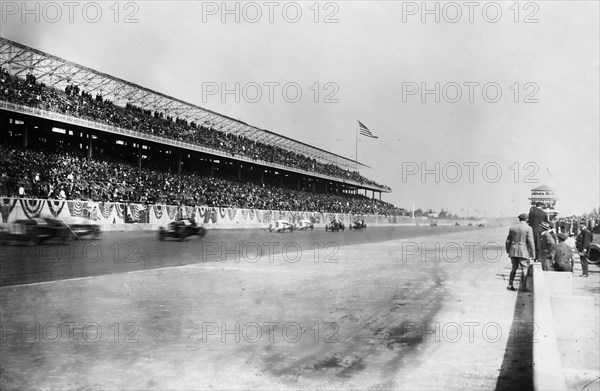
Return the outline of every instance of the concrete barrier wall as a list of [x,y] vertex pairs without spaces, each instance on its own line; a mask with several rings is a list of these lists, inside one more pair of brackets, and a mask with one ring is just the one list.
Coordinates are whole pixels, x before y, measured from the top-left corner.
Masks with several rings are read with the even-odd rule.
[[590,357],[595,350],[589,348],[597,343],[590,332],[594,326],[594,298],[590,296],[573,296],[573,274],[568,272],[543,272],[539,263],[533,266],[534,321],[538,329],[533,338],[534,390],[556,390],[579,389],[584,385],[594,380],[597,375],[597,369],[587,368],[589,363],[594,361]]
[[[346,225],[358,219],[364,219],[369,226],[401,225],[429,225],[434,221],[439,225],[454,225],[456,221],[439,219],[434,220],[399,216],[342,214],[313,212],[220,208],[201,206],[190,207],[186,206],[129,204],[123,203],[101,203],[86,201],[49,200],[18,198],[0,198],[1,223],[10,223],[20,219],[40,217],[55,217],[67,221],[75,217],[89,218],[99,223],[105,231],[120,230],[156,229],[180,218],[192,218],[210,228],[254,228],[265,227],[276,220],[282,219],[295,223],[302,219],[308,219],[318,226],[323,226],[335,217],[341,219]],[[464,225],[468,222],[460,222]]]
[[533,278],[534,300],[534,322],[538,328],[538,332],[534,334],[533,349],[533,353],[534,377],[533,381],[535,390],[567,390],[566,385],[562,371],[562,367],[556,333],[554,327],[553,320],[554,316],[551,307],[549,290],[544,277],[544,273],[539,264],[534,264]]

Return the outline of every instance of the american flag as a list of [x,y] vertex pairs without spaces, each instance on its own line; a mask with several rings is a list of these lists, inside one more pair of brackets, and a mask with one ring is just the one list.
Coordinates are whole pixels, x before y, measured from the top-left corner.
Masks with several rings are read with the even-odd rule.
[[372,138],[378,138],[377,136],[373,135],[369,129],[362,123],[359,120],[358,122],[360,135],[361,135]]

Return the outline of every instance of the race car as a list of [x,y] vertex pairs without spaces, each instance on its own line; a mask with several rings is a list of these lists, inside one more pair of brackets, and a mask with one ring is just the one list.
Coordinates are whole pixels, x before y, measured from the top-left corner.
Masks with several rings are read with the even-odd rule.
[[275,231],[280,232],[284,232],[288,229],[292,233],[295,227],[294,224],[292,224],[284,220],[276,220],[275,222],[270,224],[268,228],[270,232]]
[[93,239],[99,239],[101,234],[101,230],[99,225],[92,220],[87,219],[83,218],[75,218],[67,222],[70,232],[70,233],[73,238],[79,238],[87,236],[91,237]]
[[37,245],[41,243],[52,242],[57,242],[63,244],[67,241],[71,234],[68,226],[63,221],[52,218],[34,218],[18,220],[6,226],[2,233],[2,243],[11,242],[25,243],[28,245]]
[[349,226],[349,228],[350,230],[355,229],[355,230],[362,229],[366,229],[367,227],[366,222],[365,224],[364,220],[356,220],[354,223]]
[[205,228],[201,225],[197,225],[194,219],[183,219],[171,222],[166,229],[164,227],[160,227],[158,232],[158,236],[159,240],[164,240],[169,237],[178,239],[181,241],[186,240],[190,236],[196,235],[200,238],[204,237],[207,232]]
[[345,226],[344,225],[341,221],[337,219],[333,219],[331,222],[331,223],[325,225],[325,230],[328,231],[343,231],[345,230]]
[[301,219],[298,223],[297,229],[302,230],[308,230],[308,229],[312,230],[314,229],[314,225],[310,220],[304,219],[302,221]]
[[592,243],[589,250],[588,255],[588,262],[592,264],[598,265],[600,268],[600,245],[596,243]]

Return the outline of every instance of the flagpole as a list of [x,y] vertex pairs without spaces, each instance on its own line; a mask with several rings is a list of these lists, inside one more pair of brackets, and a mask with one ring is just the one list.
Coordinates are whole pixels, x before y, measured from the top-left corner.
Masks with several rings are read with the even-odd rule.
[[[358,143],[359,125],[357,120],[356,138],[356,145],[355,156],[355,160],[358,164]],[[357,167],[358,169],[358,166]]]
[[356,163],[356,168],[357,172],[360,172],[359,168],[358,159],[358,144],[359,128],[359,124],[357,120],[356,140],[355,159]]

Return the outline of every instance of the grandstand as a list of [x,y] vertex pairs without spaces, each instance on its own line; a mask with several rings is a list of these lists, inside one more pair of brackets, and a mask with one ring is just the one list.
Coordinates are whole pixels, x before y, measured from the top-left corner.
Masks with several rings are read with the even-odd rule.
[[[357,170],[368,166],[358,162],[264,129],[260,129],[229,117],[68,61],[0,37],[0,123],[3,130],[0,134],[4,156],[13,156],[3,162],[5,172],[17,172],[20,177],[2,175],[2,195],[72,198],[133,202],[203,203],[212,206],[284,209],[309,208],[331,212],[399,214],[401,210],[381,201],[381,193],[391,192],[390,188],[363,177]],[[41,184],[50,171],[54,173],[53,186],[42,188]],[[256,203],[235,195],[256,194]],[[208,187],[215,186],[223,188],[219,195],[208,192]],[[153,194],[162,186],[167,194]],[[274,202],[276,196],[288,202]],[[74,169],[65,169],[67,160]],[[150,178],[160,178],[166,185]],[[112,174],[107,176],[107,167],[111,168]],[[88,167],[88,173],[80,167]]]

